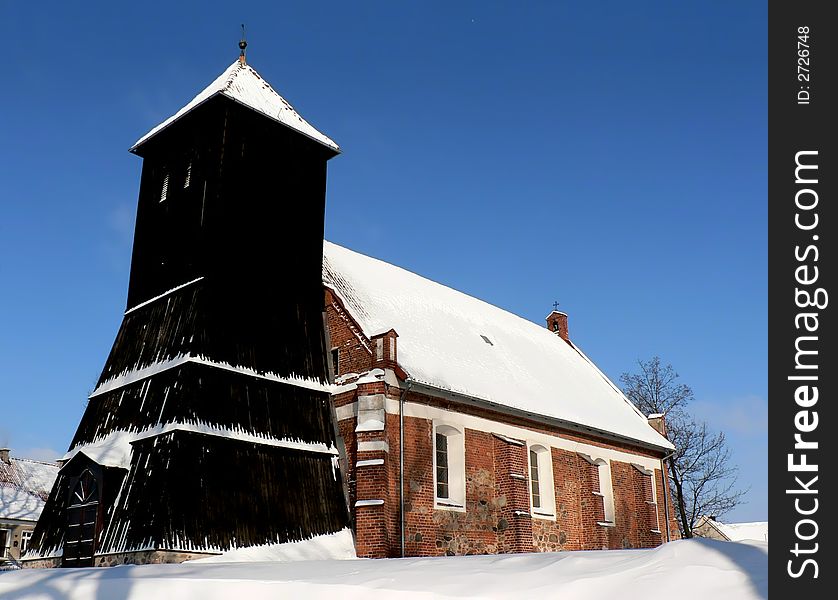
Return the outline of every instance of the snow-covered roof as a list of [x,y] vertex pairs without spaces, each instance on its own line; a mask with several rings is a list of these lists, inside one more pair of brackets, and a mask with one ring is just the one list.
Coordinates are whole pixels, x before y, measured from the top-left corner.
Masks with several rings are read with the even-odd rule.
[[36,521],[39,517],[45,505],[45,501],[41,498],[25,491],[18,487],[0,483],[0,519],[15,519]]
[[58,464],[25,459],[11,458],[9,463],[0,460],[0,518],[37,520],[43,508],[46,499],[58,474]]
[[268,84],[251,66],[236,60],[230,67],[176,113],[149,131],[132,146],[132,151],[177,120],[216,95],[221,94],[309,137],[336,152],[341,151],[335,142],[315,128],[300,116],[293,107]]
[[754,540],[768,542],[768,522],[756,522],[734,523],[727,524],[716,521],[714,523],[721,532],[731,541]]
[[673,448],[672,444],[651,427],[643,416],[622,393],[581,351],[547,329],[485,302],[382,261],[362,255],[327,241],[324,245],[324,284],[335,292],[368,338],[393,329],[398,333],[398,361],[412,380],[422,384],[542,416],[550,417],[662,448]]

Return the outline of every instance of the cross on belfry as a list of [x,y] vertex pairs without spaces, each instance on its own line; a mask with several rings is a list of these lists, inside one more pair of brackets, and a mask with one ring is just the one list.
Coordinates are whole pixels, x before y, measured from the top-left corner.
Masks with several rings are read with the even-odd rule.
[[554,300],[553,305],[554,310],[558,310],[559,304],[559,302]]

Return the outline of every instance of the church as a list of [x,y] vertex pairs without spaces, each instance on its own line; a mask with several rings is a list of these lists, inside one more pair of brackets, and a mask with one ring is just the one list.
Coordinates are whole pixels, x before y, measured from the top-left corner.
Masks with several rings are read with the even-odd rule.
[[240,58],[179,111],[143,136],[130,150],[143,159],[128,295],[123,321],[43,511],[24,562],[29,566],[104,566],[129,563],[180,562],[238,548],[295,542],[351,530],[357,555],[369,558],[652,547],[677,536],[663,459],[673,450],[660,415],[643,416],[569,338],[567,314],[553,310],[543,327],[428,279],[323,240],[327,162],[341,152],[337,144],[310,124],[246,62],[243,43]]

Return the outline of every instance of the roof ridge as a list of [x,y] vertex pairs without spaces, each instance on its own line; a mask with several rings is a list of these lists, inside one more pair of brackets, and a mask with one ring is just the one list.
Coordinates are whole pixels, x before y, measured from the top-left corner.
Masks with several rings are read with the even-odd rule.
[[[274,89],[269,82],[256,71],[256,69],[249,64],[246,64],[242,66],[251,72],[256,78],[260,80],[265,88],[276,96],[285,106],[287,108],[292,111],[299,121],[304,123],[306,122],[302,117],[285,97]],[[230,84],[232,86],[232,78]],[[238,68],[235,72],[238,73]]]
[[236,61],[237,65],[235,69],[231,70],[231,71],[224,84],[215,93],[227,93],[232,85],[234,81],[245,66],[240,63],[241,62]]

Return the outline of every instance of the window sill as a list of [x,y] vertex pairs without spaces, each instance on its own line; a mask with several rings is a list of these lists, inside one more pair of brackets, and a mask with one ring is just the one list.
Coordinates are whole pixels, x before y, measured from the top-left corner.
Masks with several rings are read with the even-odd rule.
[[649,531],[652,533],[659,534],[663,533],[661,531],[656,529],[653,529]]
[[534,509],[531,509],[531,514],[533,518],[536,518],[546,520],[556,521],[556,515],[552,513],[543,512],[539,512]]
[[605,527],[615,527],[615,522],[611,521],[599,521],[598,520],[597,525]]
[[443,510],[461,512],[466,512],[465,506],[462,504],[446,500],[435,499],[434,508],[437,510]]

